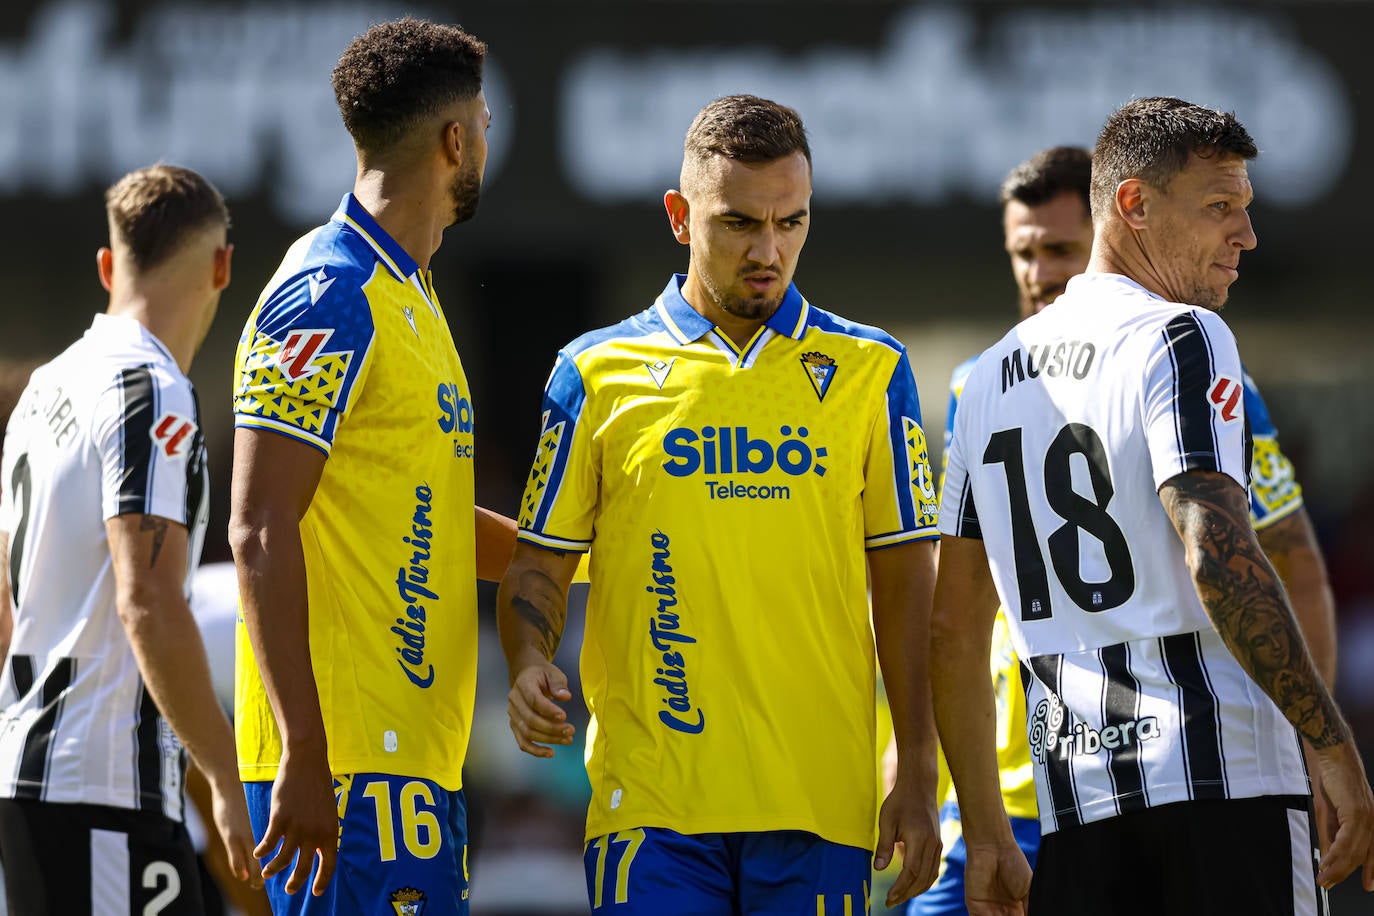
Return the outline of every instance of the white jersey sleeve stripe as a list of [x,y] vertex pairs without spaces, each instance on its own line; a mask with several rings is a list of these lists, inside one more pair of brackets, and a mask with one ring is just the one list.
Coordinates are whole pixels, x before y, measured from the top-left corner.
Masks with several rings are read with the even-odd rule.
[[153,492],[153,425],[157,416],[157,387],[147,366],[125,370],[121,373],[122,415],[120,422],[121,457],[117,486],[116,514],[140,513],[147,511],[150,496]]
[[1180,473],[1193,470],[1220,471],[1222,467],[1214,424],[1215,414],[1208,400],[1208,392],[1215,373],[1212,347],[1203,325],[1191,311],[1185,311],[1170,321],[1164,331],[1174,372],[1174,397],[1173,408],[1180,455]]

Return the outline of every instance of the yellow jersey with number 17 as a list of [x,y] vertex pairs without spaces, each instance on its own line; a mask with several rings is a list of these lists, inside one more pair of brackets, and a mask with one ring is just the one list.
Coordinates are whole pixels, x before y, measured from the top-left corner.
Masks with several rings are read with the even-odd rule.
[[[235,426],[283,435],[320,450],[328,459],[300,529],[306,564],[311,655],[334,775],[370,772],[427,778],[452,791],[459,788],[474,703],[477,634],[473,492],[473,412],[466,377],[429,277],[349,194],[329,223],[295,242],[246,324],[236,355]],[[273,780],[281,754],[280,736],[240,616],[237,659],[236,726],[241,776],[246,781]]]
[[903,346],[882,331],[848,322],[808,304],[792,286],[777,311],[742,350],[682,299],[679,274],[649,309],[613,327],[586,335],[562,350],[547,387],[542,439],[522,503],[520,538],[555,550],[591,551],[591,583],[580,671],[590,712],[588,772],[593,791],[586,829],[589,838],[646,825],[688,833],[803,830],[837,843],[871,849],[874,840],[875,656],[867,595],[865,552],[935,536],[935,494],[912,373]]

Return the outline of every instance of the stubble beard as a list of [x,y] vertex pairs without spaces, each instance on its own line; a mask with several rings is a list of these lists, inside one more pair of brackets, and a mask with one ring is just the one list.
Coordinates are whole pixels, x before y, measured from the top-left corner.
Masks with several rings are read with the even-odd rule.
[[480,174],[460,173],[454,177],[450,187],[450,196],[453,202],[453,218],[450,225],[454,225],[468,221],[475,216],[480,202],[481,178]]

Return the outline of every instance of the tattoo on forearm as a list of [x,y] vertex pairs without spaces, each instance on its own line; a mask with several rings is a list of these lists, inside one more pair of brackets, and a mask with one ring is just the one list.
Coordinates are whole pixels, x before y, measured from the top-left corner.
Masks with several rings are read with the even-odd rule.
[[566,620],[566,595],[548,575],[538,570],[527,570],[519,576],[511,604],[518,615],[538,632],[538,646],[545,658],[551,660],[557,651]]
[[149,568],[153,568],[156,563],[164,542],[169,525],[168,520],[148,515],[143,515],[140,522],[139,531],[151,531],[153,535],[152,551],[149,563]]
[[1325,748],[1349,739],[1349,731],[1314,668],[1284,590],[1251,530],[1244,493],[1228,479],[1192,473],[1177,477],[1161,490],[1165,508],[1184,541],[1197,590],[1213,623],[1243,667],[1315,748]]

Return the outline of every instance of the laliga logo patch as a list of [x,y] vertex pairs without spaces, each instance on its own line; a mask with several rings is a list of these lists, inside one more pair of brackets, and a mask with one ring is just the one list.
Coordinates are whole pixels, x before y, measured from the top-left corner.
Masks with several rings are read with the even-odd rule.
[[800,357],[800,361],[817,395],[822,402],[832,381],[836,368],[836,363],[833,358],[817,351],[813,351],[804,354]]
[[314,374],[321,370],[319,366],[314,365],[314,360],[333,333],[333,329],[304,329],[290,332],[283,343],[277,359],[283,373],[289,381],[294,382]]
[[390,902],[397,916],[422,916],[427,898],[423,891],[410,887],[404,887],[391,893]]
[[1219,415],[1224,423],[1228,425],[1240,419],[1241,415],[1240,405],[1243,392],[1243,387],[1241,382],[1230,376],[1222,374],[1218,376],[1209,391],[1208,397],[1214,409]]
[[196,425],[191,419],[169,412],[162,416],[150,431],[150,436],[158,448],[171,460],[185,457],[194,440],[194,435],[197,429]]

